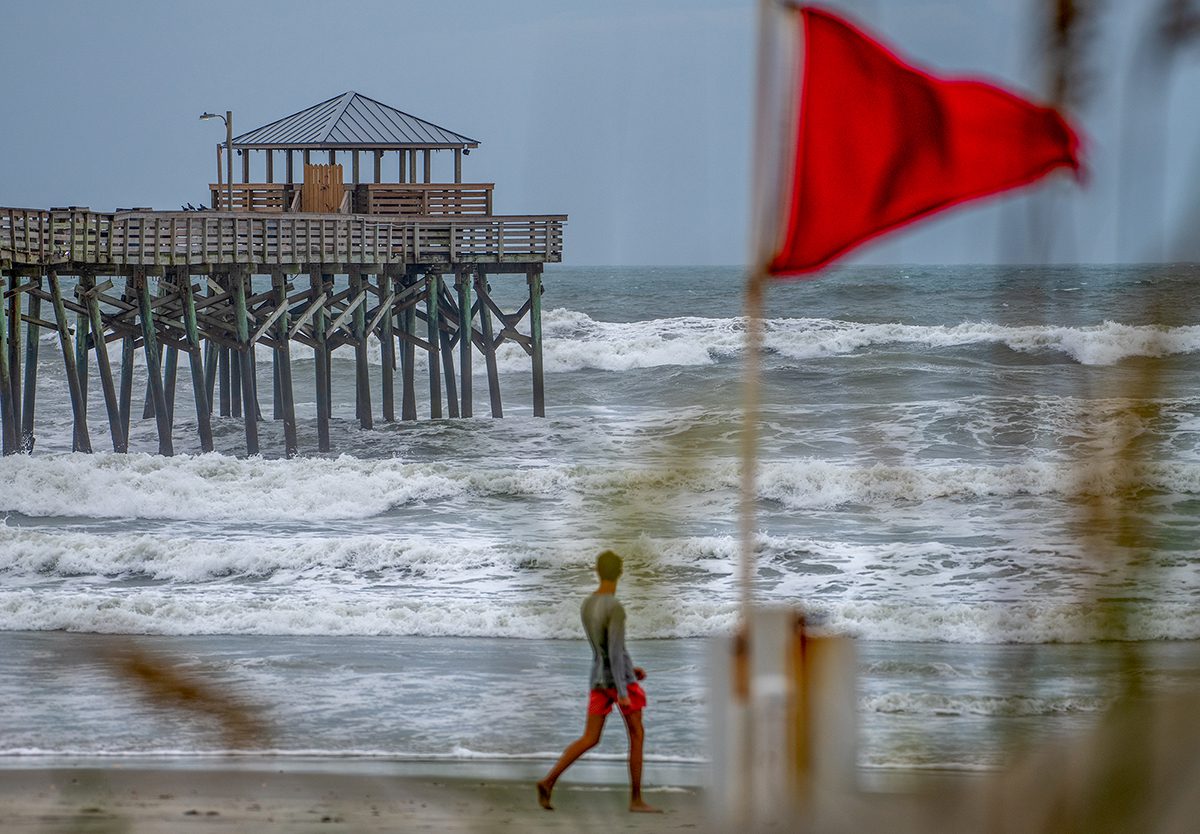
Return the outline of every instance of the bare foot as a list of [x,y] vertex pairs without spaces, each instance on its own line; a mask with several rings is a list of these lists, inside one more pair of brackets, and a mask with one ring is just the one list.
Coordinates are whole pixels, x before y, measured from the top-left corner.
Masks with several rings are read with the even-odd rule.
[[645,813],[662,813],[661,809],[652,806],[640,799],[636,799],[631,801],[629,808],[630,812]]
[[552,786],[548,786],[543,781],[536,784],[537,792],[538,804],[544,809],[548,811],[553,811],[554,809],[551,803],[551,796]]

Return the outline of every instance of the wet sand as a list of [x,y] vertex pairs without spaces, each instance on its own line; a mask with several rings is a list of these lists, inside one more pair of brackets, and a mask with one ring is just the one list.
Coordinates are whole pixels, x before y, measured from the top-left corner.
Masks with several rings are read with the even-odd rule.
[[264,832],[356,832],[435,831],[468,832],[541,831],[667,831],[704,829],[704,800],[697,788],[654,789],[645,798],[665,812],[657,815],[629,814],[627,789],[617,785],[560,784],[554,794],[555,812],[547,812],[537,807],[533,782],[401,775],[326,773],[269,770],[92,767],[0,769],[0,828],[9,833],[152,834],[183,831]]

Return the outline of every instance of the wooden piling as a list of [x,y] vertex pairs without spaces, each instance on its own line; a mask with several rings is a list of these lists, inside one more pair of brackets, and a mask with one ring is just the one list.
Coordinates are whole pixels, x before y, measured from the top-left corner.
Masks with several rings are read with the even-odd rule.
[[461,410],[461,416],[465,418],[473,416],[472,397],[472,375],[473,321],[474,317],[472,305],[470,272],[459,270],[456,275],[456,287],[458,294],[459,320],[459,350]]
[[439,312],[440,274],[431,270],[426,275],[426,308],[429,362],[430,414],[431,419],[440,419],[442,415],[440,385],[441,387],[439,354],[440,348],[440,316]]
[[[22,293],[16,291],[19,280],[14,272],[11,281],[11,294],[8,299],[8,325],[9,329],[8,348],[9,381],[10,385],[12,408],[16,424],[14,428],[18,441],[18,447],[22,447],[22,435],[20,423],[23,413],[22,402],[22,388],[20,332],[22,317]],[[0,287],[4,282],[0,281]]]
[[120,406],[113,378],[104,332],[104,328],[93,275],[85,273],[80,276],[81,301],[85,304],[96,353],[97,368],[104,397],[109,425],[113,451],[119,453],[127,452],[128,444],[121,420]]
[[[120,416],[123,436],[128,440],[130,429],[133,377],[135,358],[135,337],[131,334],[127,334],[122,341],[122,363],[120,380],[119,403]],[[132,279],[126,279],[123,294],[123,300],[128,304],[137,305],[136,292]]]
[[448,417],[457,419],[460,415],[458,394],[455,373],[455,366],[453,356],[453,348],[450,334],[445,330],[441,330],[439,334],[441,351],[441,358],[443,369]]
[[159,358],[160,354],[153,319],[152,305],[153,301],[148,280],[144,271],[133,277],[137,287],[144,353],[146,360],[149,392],[154,403],[155,417],[159,440],[159,453],[169,457],[173,455],[172,428],[166,403]]
[[[396,366],[395,345],[393,329],[394,315],[393,303],[394,295],[392,273],[385,269],[379,275],[379,287],[380,303],[382,307],[378,333],[381,349],[381,388],[382,414],[385,422],[395,422],[394,403],[394,377]],[[376,153],[376,165],[378,169],[380,154]],[[375,179],[378,181],[378,170]]]
[[231,378],[230,348],[221,345],[218,349],[218,376],[219,398],[219,412],[222,417],[232,417]]
[[252,352],[254,347],[249,338],[248,312],[246,302],[246,291],[250,276],[244,271],[239,271],[233,274],[233,287],[236,335],[238,347],[238,361],[247,448],[247,455],[256,455],[260,453],[257,429],[258,416],[256,412],[253,382]]
[[202,363],[200,334],[197,322],[194,291],[189,274],[184,270],[180,277],[186,335],[189,348],[188,355],[197,420],[197,429],[202,452],[212,452],[214,448],[211,426],[211,394],[207,382],[206,371]]
[[542,292],[541,269],[536,267],[527,270],[527,281],[529,286],[532,371],[533,381],[533,411],[535,417],[545,417],[543,350],[541,311],[541,298]]
[[168,422],[173,425],[174,404],[178,372],[178,349],[173,346],[167,346],[165,352],[164,383],[165,400],[168,413]]
[[[89,365],[88,360],[88,341],[90,328],[87,315],[82,312],[76,312],[75,321],[75,342],[76,364],[85,415],[87,409]],[[84,276],[80,275],[78,280],[82,282]]]
[[[228,350],[229,357],[228,366],[228,374],[231,406],[229,415],[234,418],[239,418],[243,416],[243,402],[242,365],[240,351]],[[236,284],[236,278],[230,279]],[[235,314],[235,330],[236,328],[236,312]]]
[[[373,419],[370,394],[370,385],[368,355],[368,338],[366,316],[367,308],[365,301],[355,308],[353,316],[353,334],[355,342],[356,370],[356,410],[361,429],[372,429]],[[350,272],[351,299],[356,299],[363,291],[363,273],[357,269]]]
[[503,418],[503,412],[499,382],[492,319],[492,312],[489,305],[490,295],[485,272],[480,268],[475,276],[476,294],[480,301],[480,327],[488,379],[491,413],[493,418]]
[[[10,330],[6,307],[0,294],[0,429],[2,429],[2,453],[6,456],[20,452],[19,432],[17,428],[17,411],[12,396],[11,377],[15,375],[10,368],[10,360],[9,343],[13,336]],[[15,289],[18,279],[14,272],[11,279],[11,284]],[[0,279],[0,291],[5,283]]]
[[[41,298],[39,294],[32,294],[29,303],[29,316],[31,321],[26,327],[26,339],[23,398],[22,403],[22,449],[27,454],[33,451],[35,441],[34,424],[39,346],[39,328],[31,322],[40,318]],[[36,290],[41,291],[42,280],[40,275],[32,278]]]
[[276,322],[276,336],[278,347],[276,352],[279,383],[280,408],[284,425],[285,457],[292,458],[298,454],[298,447],[293,385],[291,372],[289,322],[286,274],[279,272],[272,275],[277,295],[277,303],[283,310]]
[[73,417],[73,450],[91,453],[92,449],[86,423],[86,410],[83,404],[83,395],[77,371],[75,355],[68,330],[66,313],[57,272],[52,269],[48,273],[48,279],[55,315],[55,322],[59,337],[72,405]]
[[[318,448],[321,453],[330,452],[330,357],[326,341],[328,322],[328,313],[324,305],[313,314],[312,323],[315,363],[318,436]],[[326,276],[318,270],[313,270],[310,277],[313,301],[326,296]]]
[[[403,311],[403,332],[405,336],[402,347],[402,419],[406,421],[416,421],[415,384],[415,358],[416,346],[413,340],[416,333],[416,299],[410,296]],[[411,285],[406,282],[406,287]]]

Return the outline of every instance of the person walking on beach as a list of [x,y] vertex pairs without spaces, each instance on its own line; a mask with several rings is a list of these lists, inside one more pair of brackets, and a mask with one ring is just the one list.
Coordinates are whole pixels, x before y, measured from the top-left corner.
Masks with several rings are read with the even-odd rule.
[[625,611],[615,595],[617,582],[622,572],[622,559],[615,553],[607,549],[597,557],[596,568],[599,580],[599,588],[584,600],[581,607],[582,623],[593,653],[586,724],[583,735],[569,745],[546,777],[537,784],[538,803],[546,810],[553,810],[551,794],[557,780],[572,763],[599,742],[605,721],[615,702],[619,708],[628,730],[631,792],[630,812],[658,812],[641,799],[641,777],[644,734],[642,712],[646,704],[646,696],[638,682],[646,677],[644,670],[633,665],[624,643]]

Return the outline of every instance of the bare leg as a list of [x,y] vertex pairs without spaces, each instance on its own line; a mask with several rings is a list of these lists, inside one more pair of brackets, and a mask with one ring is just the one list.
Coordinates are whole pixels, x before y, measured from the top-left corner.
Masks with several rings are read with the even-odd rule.
[[552,790],[557,780],[572,763],[599,742],[606,716],[588,714],[584,734],[566,748],[558,761],[544,779],[537,784],[538,801],[543,809],[553,810],[550,800]]
[[644,730],[642,720],[642,712],[639,710],[624,716],[629,740],[629,767],[631,791],[630,811],[656,813],[660,811],[644,802],[641,797],[641,780],[643,760],[643,752]]

